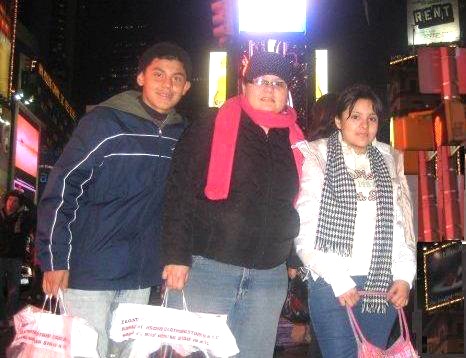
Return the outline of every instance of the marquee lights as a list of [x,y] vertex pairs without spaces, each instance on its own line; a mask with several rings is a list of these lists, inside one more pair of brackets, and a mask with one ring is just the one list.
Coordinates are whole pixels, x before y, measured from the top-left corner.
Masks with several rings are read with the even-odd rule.
[[456,242],[449,243],[439,246],[434,244],[434,248],[425,250],[423,253],[423,260],[424,282],[424,290],[425,294],[424,299],[426,311],[430,311],[449,305],[465,300],[463,296],[454,296],[449,299],[439,303],[435,304],[429,304],[432,298],[429,296],[428,283],[428,276],[429,274],[427,266],[427,256],[434,254],[439,254],[447,248],[453,245],[457,245],[459,244]]
[[37,66],[37,72],[47,86],[67,112],[73,120],[76,120],[77,115],[75,110],[74,110],[66,99],[60,91],[58,87],[51,77],[44,68],[40,62]]
[[13,19],[13,30],[11,42],[11,46],[10,65],[9,81],[8,90],[8,94],[11,94],[13,91],[13,81],[14,61],[14,57],[16,41],[16,29],[18,13],[18,0],[15,0],[14,4]]

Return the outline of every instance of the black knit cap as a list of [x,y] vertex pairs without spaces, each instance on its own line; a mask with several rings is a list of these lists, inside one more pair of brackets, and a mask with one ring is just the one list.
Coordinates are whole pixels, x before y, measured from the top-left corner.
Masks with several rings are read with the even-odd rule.
[[252,82],[254,79],[264,75],[274,75],[281,78],[288,86],[290,84],[292,77],[292,64],[285,57],[277,53],[271,52],[261,52],[253,54],[250,60],[244,76],[246,82]]

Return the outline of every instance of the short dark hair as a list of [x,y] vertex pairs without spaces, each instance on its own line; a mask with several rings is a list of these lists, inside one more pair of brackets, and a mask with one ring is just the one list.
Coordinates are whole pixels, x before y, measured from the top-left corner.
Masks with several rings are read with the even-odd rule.
[[342,120],[342,114],[348,108],[350,115],[352,111],[356,102],[360,99],[369,99],[372,103],[374,112],[376,113],[379,118],[379,121],[384,118],[384,107],[382,102],[378,95],[374,92],[370,86],[363,84],[356,84],[346,88],[339,96],[336,106],[336,115]]
[[145,50],[142,54],[139,59],[138,66],[138,74],[145,71],[145,70],[151,63],[156,58],[160,59],[177,60],[182,63],[186,73],[187,80],[191,80],[192,70],[192,65],[190,57],[188,53],[182,48],[175,43],[167,42],[161,42],[153,45]]

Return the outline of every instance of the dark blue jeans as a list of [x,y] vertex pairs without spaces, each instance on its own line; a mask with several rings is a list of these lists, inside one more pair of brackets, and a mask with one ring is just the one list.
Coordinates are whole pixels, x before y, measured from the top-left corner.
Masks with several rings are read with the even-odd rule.
[[[334,295],[332,288],[323,278],[318,278],[315,282],[311,276],[308,282],[308,299],[312,323],[316,334],[323,357],[330,358],[357,357],[357,348],[356,341],[347,316],[346,308],[341,306],[338,300]],[[361,299],[353,309],[354,314],[360,325],[362,331],[366,338],[373,344],[385,349],[393,325],[398,314],[395,309],[391,304],[388,308],[386,314],[361,313]],[[362,289],[366,280],[366,276],[351,277],[356,283],[358,289]]]
[[[227,323],[235,337],[240,353],[235,357],[242,358],[272,358],[275,344],[278,322],[287,291],[287,276],[285,264],[266,270],[249,269],[222,263],[198,256],[194,256],[189,280],[184,289],[185,296],[189,311],[198,312],[224,314],[228,315]],[[170,291],[168,302],[169,307],[182,308],[180,291]]]

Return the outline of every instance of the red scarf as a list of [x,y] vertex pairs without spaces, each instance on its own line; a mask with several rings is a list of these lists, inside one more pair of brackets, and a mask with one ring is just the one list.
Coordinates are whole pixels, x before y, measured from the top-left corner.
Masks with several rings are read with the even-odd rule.
[[[208,170],[207,183],[204,192],[208,199],[215,200],[220,200],[228,198],[235,151],[238,132],[241,116],[241,111],[244,110],[251,120],[259,126],[264,126],[268,128],[289,128],[289,139],[292,146],[298,142],[304,140],[304,136],[296,121],[297,117],[295,110],[288,106],[282,113],[276,113],[269,111],[257,110],[251,107],[248,101],[244,95],[240,95],[229,99],[220,109],[216,117],[215,122],[211,151],[211,155]],[[292,148],[298,174],[301,178],[303,158],[302,154],[298,148]]]

